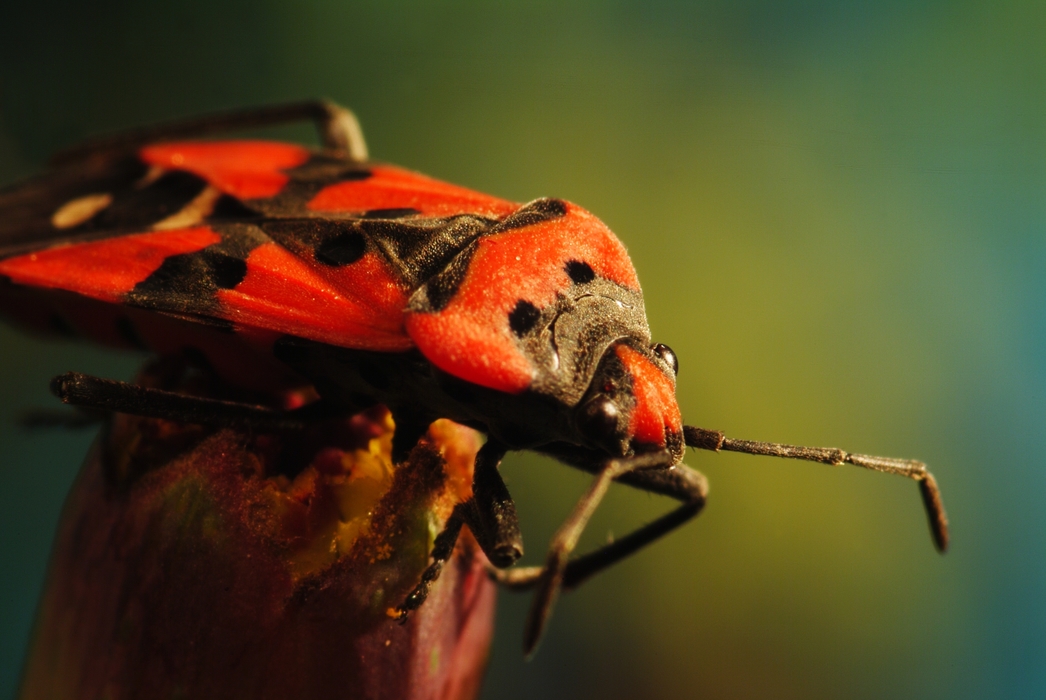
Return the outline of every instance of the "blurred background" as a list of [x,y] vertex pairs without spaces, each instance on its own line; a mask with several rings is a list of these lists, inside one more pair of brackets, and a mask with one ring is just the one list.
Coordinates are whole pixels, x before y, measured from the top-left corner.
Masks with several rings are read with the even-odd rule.
[[[0,22],[0,183],[36,172],[51,152],[90,134],[212,110],[325,95],[357,110],[374,157],[520,202],[547,195],[571,199],[601,216],[626,244],[643,282],[651,327],[681,358],[679,394],[686,421],[737,436],[925,459],[939,478],[953,526],[953,550],[943,558],[933,551],[915,485],[897,477],[753,457],[691,453],[687,461],[711,478],[711,499],[701,518],[563,599],[537,658],[524,663],[520,650],[527,596],[503,595],[484,698],[1040,698],[1046,696],[1046,7],[1042,2],[774,2],[755,0],[608,2],[214,2],[146,3],[6,2]],[[48,378],[67,369],[129,379],[142,358],[92,348],[37,342],[0,327],[0,698],[13,695],[62,500],[92,439],[90,433],[20,433],[12,421],[26,407],[49,406]],[[531,455],[512,455],[503,468],[520,510],[531,563],[587,484],[587,477]],[[648,520],[671,507],[666,500],[617,488],[590,527],[586,547]],[[305,127],[278,132],[288,138],[313,138]]]

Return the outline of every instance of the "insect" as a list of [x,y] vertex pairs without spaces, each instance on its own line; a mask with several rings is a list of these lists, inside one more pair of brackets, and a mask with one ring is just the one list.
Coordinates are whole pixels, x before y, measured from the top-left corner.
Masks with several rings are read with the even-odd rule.
[[[501,584],[537,588],[523,641],[528,654],[537,647],[557,595],[698,515],[706,500],[705,477],[681,463],[686,446],[855,465],[917,480],[938,550],[948,548],[947,522],[936,481],[921,462],[726,438],[721,432],[684,425],[675,396],[678,361],[671,349],[651,339],[638,278],[622,243],[594,216],[571,202],[545,198],[521,205],[368,160],[362,134],[352,112],[328,102],[306,102],[206,117],[97,140],[55,157],[49,173],[0,192],[0,305],[8,316],[29,326],[165,354],[190,348],[213,373],[246,387],[311,384],[320,398],[296,410],[191,397],[73,373],[55,378],[52,390],[69,405],[210,425],[245,425],[259,431],[283,431],[384,404],[396,420],[393,457],[401,461],[436,418],[448,418],[486,433],[488,439],[476,458],[472,499],[458,505],[434,543],[430,563],[417,586],[390,615],[402,620],[422,604],[465,525],[474,533]],[[542,567],[510,568],[523,553],[515,506],[497,468],[508,450],[536,450],[596,476],[555,537]],[[661,518],[584,556],[570,558],[581,533],[612,480],[674,498],[681,504]],[[296,120],[316,122],[323,148],[260,141],[205,141],[199,137]]]

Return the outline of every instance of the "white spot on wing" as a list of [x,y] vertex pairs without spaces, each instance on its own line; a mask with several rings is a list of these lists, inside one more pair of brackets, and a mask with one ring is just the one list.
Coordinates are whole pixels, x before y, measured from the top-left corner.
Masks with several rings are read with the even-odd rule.
[[143,189],[151,185],[162,177],[166,170],[160,166],[156,165],[151,165],[147,171],[133,186],[137,189]]
[[96,193],[74,199],[64,204],[55,211],[51,218],[51,222],[54,227],[60,229],[72,228],[87,221],[110,205],[113,200],[112,195],[105,193]]
[[191,227],[199,224],[212,213],[216,204],[222,193],[214,187],[208,187],[203,190],[180,210],[156,223],[152,228],[156,230],[167,230]]

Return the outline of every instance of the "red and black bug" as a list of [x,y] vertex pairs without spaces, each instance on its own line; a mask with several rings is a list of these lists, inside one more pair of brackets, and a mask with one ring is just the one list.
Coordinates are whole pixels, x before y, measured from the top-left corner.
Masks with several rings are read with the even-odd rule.
[[[214,116],[96,141],[58,156],[48,174],[0,192],[0,303],[8,316],[29,326],[167,354],[191,350],[216,376],[249,387],[312,384],[320,399],[295,411],[187,397],[73,373],[56,378],[53,389],[67,404],[212,425],[247,425],[257,430],[288,430],[383,403],[396,422],[393,458],[402,459],[436,418],[447,418],[483,431],[489,438],[476,459],[472,500],[459,504],[434,545],[431,566],[394,615],[402,619],[421,604],[464,525],[470,527],[504,585],[539,588],[526,629],[525,649],[535,648],[557,594],[677,527],[703,509],[707,490],[704,476],[680,463],[686,446],[843,463],[907,476],[918,481],[938,549],[947,549],[947,524],[935,481],[921,462],[726,438],[722,433],[684,425],[675,396],[677,357],[650,337],[637,275],[621,242],[598,219],[573,203],[545,198],[521,205],[370,161],[354,116],[338,106],[316,102]],[[534,449],[598,476],[553,540],[545,567],[508,569],[523,554],[515,507],[497,469],[507,450]],[[579,558],[568,559],[581,531],[612,480],[680,500],[680,507],[627,536]],[[208,134],[301,119],[317,121],[324,148],[258,141],[185,141]]]

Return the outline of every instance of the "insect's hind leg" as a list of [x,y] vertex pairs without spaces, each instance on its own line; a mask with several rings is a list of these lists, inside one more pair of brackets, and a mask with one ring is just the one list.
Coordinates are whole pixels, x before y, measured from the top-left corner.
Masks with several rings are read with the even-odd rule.
[[476,455],[473,479],[473,497],[458,504],[434,543],[431,563],[422,574],[420,581],[399,607],[389,611],[389,615],[402,622],[425,601],[433,584],[440,575],[445,564],[452,554],[462,526],[468,525],[484,553],[495,567],[509,567],[523,555],[522,540],[515,505],[498,471],[498,467],[507,450],[504,446],[494,439],[489,439]]
[[58,165],[80,160],[86,156],[100,153],[124,151],[156,141],[198,137],[234,131],[305,121],[311,121],[315,124],[324,147],[344,153],[347,160],[354,162],[365,162],[368,157],[367,147],[357,119],[351,111],[328,100],[309,100],[305,101],[215,113],[96,138],[58,153],[52,159],[52,164]]

